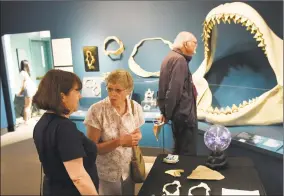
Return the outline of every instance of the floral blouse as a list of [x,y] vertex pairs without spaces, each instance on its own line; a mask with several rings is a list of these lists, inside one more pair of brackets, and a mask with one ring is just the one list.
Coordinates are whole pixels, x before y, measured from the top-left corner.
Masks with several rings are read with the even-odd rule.
[[[134,117],[133,115],[130,100],[127,100],[127,111],[124,115],[120,116],[113,106],[112,106],[108,97],[94,104],[89,108],[85,119],[83,124],[91,126],[101,131],[101,136],[100,141],[104,142],[118,138],[124,134],[128,134],[132,132],[136,129],[142,126],[145,122],[143,113],[142,108],[138,103],[134,101]],[[130,174],[130,164],[132,156],[132,147],[121,147],[121,146],[110,152],[103,155],[97,155],[97,166],[99,178],[106,181],[113,182],[120,180],[121,176],[124,181]]]

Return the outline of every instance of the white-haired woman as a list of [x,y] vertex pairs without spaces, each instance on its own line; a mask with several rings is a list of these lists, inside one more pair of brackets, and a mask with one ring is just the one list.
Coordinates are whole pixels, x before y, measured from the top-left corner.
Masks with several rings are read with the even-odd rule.
[[98,151],[97,163],[98,173],[100,181],[99,186],[99,195],[134,195],[134,183],[131,178],[130,173],[130,164],[132,156],[132,147],[137,145],[142,137],[141,133],[139,128],[145,123],[142,108],[137,102],[133,101],[133,112],[132,110],[131,101],[128,97],[133,90],[133,79],[129,72],[122,70],[115,70],[108,75],[106,79],[108,97],[92,105],[89,109],[84,122],[87,128],[87,134],[90,139],[97,143]]

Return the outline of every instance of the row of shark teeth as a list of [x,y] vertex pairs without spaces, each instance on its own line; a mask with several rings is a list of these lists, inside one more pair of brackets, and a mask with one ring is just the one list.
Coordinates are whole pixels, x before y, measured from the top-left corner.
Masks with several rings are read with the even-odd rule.
[[234,104],[233,103],[232,107],[226,106],[228,107],[224,108],[223,107],[219,109],[220,108],[215,107],[215,108],[214,110],[212,106],[211,106],[205,110],[204,109],[200,109],[201,111],[213,114],[224,114],[226,115],[238,112],[241,109],[249,105],[254,103],[258,98],[259,97],[255,97],[257,98],[249,99],[248,103],[247,101],[244,101],[237,106]]
[[262,48],[262,51],[263,49],[265,55],[267,56],[267,54],[266,45],[262,34],[257,26],[249,19],[244,16],[237,14],[230,14],[222,13],[224,14],[220,14],[214,15],[203,23],[203,32],[201,36],[204,43],[204,55],[206,59],[208,58],[210,49],[209,48],[209,39],[211,35],[211,32],[213,28],[216,24],[220,24],[221,21],[226,24],[226,22],[231,23],[231,19],[235,24],[241,23],[241,25],[246,27],[246,30],[251,32],[251,34],[254,34],[254,38],[258,42],[258,47]]

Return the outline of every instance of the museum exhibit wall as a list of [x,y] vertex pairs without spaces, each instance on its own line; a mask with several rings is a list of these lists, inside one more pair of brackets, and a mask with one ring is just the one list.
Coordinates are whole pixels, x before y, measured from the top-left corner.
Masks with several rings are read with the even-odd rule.
[[[204,59],[204,49],[201,37],[204,20],[209,11],[225,1],[169,1],[163,2],[159,1],[149,2],[125,1],[127,2],[67,1],[55,2],[51,1],[43,2],[29,1],[31,2],[2,2],[1,23],[1,36],[5,34],[21,33],[48,30],[50,31],[52,39],[61,38],[71,38],[74,71],[80,78],[92,76],[101,76],[102,73],[109,72],[117,68],[123,68],[129,70],[128,59],[135,44],[144,38],[159,37],[172,42],[180,31],[191,31],[198,38],[198,46],[197,53],[189,64],[192,74],[198,67]],[[218,29],[218,35],[215,60],[211,69],[206,76],[213,94],[213,106],[225,106],[240,103],[245,100],[256,97],[275,86],[276,82],[275,76],[265,56],[250,33],[242,25],[228,24],[219,24]],[[147,71],[158,71],[163,58],[170,50],[168,46],[158,41],[146,41],[138,50],[135,61]],[[283,38],[283,2],[256,2],[248,1],[247,3],[257,10],[271,28],[279,37]],[[113,60],[103,54],[104,38],[114,35],[124,43],[125,49],[120,60]],[[86,72],[84,68],[83,46],[98,46],[100,72]],[[151,89],[157,91],[158,78],[141,78],[131,72],[136,81],[135,91],[139,92],[141,99],[145,98],[143,94],[148,87],[145,81],[153,83]],[[86,107],[99,99],[83,98],[80,104]],[[107,49],[111,50],[118,47],[115,43],[111,43]],[[6,91],[11,88],[2,88]],[[1,67],[3,63],[1,58]]]

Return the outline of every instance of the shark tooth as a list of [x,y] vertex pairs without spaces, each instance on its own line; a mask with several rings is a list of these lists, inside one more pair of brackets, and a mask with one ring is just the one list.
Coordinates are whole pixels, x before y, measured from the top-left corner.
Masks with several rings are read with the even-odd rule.
[[251,30],[251,26],[247,26],[246,30],[249,31]]
[[236,15],[234,19],[235,24],[240,23],[241,17],[240,15]]
[[253,24],[254,23],[249,20],[247,20],[246,25],[247,26],[252,26]]
[[216,21],[219,25],[220,23],[220,18],[216,17]]
[[206,30],[206,34],[207,32],[209,34],[211,31],[212,30],[208,27]]
[[242,26],[246,26],[247,22],[248,19],[244,17],[242,17],[241,20]]
[[237,21],[237,25],[239,23],[241,23],[241,19],[238,19]]
[[231,108],[228,106],[227,106],[225,110],[226,115],[227,114],[231,114],[232,112]]
[[216,106],[214,112],[214,113],[219,114],[220,114],[220,112],[218,108]]
[[210,34],[206,34],[206,38],[210,38]]
[[205,47],[205,51],[208,51],[206,52],[210,51],[208,47]]
[[265,49],[264,53],[267,57],[267,51]]
[[222,107],[221,106],[220,113],[221,114],[225,114],[225,109]]
[[251,99],[249,99],[249,104],[253,103]]
[[221,17],[221,18],[224,24],[226,24],[226,21],[224,16]]
[[211,23],[212,21],[213,27],[216,23],[215,18],[213,18],[215,17],[211,18]]
[[234,19],[236,16],[236,14],[230,14],[229,17],[230,19]]
[[207,40],[205,43],[204,41],[204,46],[208,46],[207,47],[209,46]]
[[232,106],[232,110],[233,114],[234,112],[238,112],[238,108],[234,103]]
[[246,100],[245,99],[243,102],[243,106],[249,105],[248,104]]
[[252,26],[252,30],[256,31],[258,29],[256,25],[254,23]]
[[243,108],[243,106],[241,102],[239,105],[239,108]]
[[226,14],[224,17],[225,21],[227,21],[230,25],[230,15]]
[[251,34],[254,34],[257,30],[258,28],[254,25],[252,25],[251,30]]
[[205,29],[203,32],[203,39],[206,40],[207,38],[207,34],[208,34]]
[[225,15],[224,17],[226,21],[228,20],[230,15]]
[[207,26],[211,29],[213,29],[214,26],[212,22],[210,21],[209,25]]
[[240,15],[236,15],[235,18],[237,20],[241,19],[241,16]]
[[265,44],[262,42],[261,41],[258,45],[258,47],[265,47]]
[[254,36],[254,38],[256,38],[262,36],[262,35],[259,30],[257,30]]
[[260,41],[258,42],[265,40],[261,37],[257,37],[256,40],[256,41]]
[[245,23],[245,25],[248,19],[244,17],[241,17],[241,23]]

